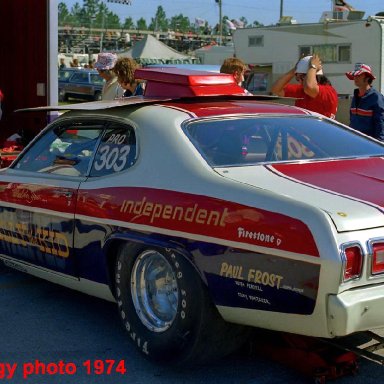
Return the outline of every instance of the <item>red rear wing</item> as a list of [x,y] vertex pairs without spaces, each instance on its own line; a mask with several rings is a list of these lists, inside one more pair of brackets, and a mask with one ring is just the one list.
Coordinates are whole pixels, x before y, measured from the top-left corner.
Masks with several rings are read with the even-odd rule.
[[245,94],[244,89],[236,84],[232,75],[218,73],[172,68],[145,68],[135,70],[135,77],[146,81],[145,93],[145,97],[162,97],[175,98],[201,96],[226,95],[234,95]]

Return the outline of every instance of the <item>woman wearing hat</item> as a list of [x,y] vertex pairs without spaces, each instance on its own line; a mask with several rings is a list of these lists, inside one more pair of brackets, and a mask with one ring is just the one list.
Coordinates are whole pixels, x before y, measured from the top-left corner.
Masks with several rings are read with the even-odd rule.
[[[295,106],[307,109],[324,115],[328,117],[335,118],[338,105],[338,96],[336,91],[332,86],[329,80],[323,74],[321,61],[318,55],[314,54],[313,56],[307,56],[300,59],[292,69],[275,81],[271,88],[271,92],[276,95],[283,97],[293,97],[298,99],[295,102]],[[294,77],[298,83],[296,84],[289,84]]]
[[353,71],[347,72],[346,75],[350,80],[354,80],[354,84],[358,87],[354,91],[350,109],[350,127],[384,142],[384,97],[382,94],[372,87],[372,81],[376,78],[373,74],[370,66],[362,63],[356,63]]
[[120,98],[124,91],[117,82],[117,78],[113,70],[114,67],[117,60],[117,55],[113,53],[99,53],[98,56],[97,62],[95,63],[95,67],[98,71],[99,74],[106,82],[103,87],[102,92],[102,100],[112,100],[116,98]]

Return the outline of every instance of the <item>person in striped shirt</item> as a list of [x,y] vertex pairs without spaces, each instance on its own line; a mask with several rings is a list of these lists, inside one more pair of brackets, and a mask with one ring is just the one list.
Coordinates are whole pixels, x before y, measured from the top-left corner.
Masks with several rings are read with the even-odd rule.
[[384,141],[384,96],[377,89],[373,88],[372,83],[375,77],[370,66],[362,63],[356,63],[354,70],[346,73],[348,79],[353,80],[356,87],[357,87],[354,91],[350,109],[350,127],[381,141]]

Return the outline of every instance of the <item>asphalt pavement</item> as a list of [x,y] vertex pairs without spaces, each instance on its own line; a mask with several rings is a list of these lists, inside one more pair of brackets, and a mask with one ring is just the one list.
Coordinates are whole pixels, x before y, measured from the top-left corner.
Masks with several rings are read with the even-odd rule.
[[[239,353],[203,367],[192,369],[175,369],[152,364],[139,355],[129,341],[127,335],[120,322],[115,304],[103,301],[47,282],[4,267],[0,265],[0,382],[15,384],[96,384],[100,383],[127,384],[184,384],[196,384],[217,382],[221,384],[295,384],[314,383],[312,379],[306,377],[280,363],[273,361],[261,351],[256,357],[254,353]],[[331,382],[341,384],[382,384],[384,371],[382,366],[364,359],[359,361],[359,371],[357,375],[345,377]]]

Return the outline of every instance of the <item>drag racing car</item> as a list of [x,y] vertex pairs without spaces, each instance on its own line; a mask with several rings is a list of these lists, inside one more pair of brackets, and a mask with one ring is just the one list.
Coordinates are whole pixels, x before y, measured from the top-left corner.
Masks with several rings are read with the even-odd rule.
[[95,296],[116,302],[120,316],[130,338],[141,353],[153,361],[172,364],[206,361],[230,352],[241,345],[253,327],[331,339],[384,326],[384,145],[329,118],[293,106],[281,104],[273,97],[246,96],[230,75],[168,68],[137,69],[136,77],[146,81],[145,96],[117,100],[37,108],[41,110],[63,109],[68,110],[46,127],[9,167],[0,171],[0,258],[7,266]]

